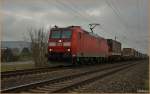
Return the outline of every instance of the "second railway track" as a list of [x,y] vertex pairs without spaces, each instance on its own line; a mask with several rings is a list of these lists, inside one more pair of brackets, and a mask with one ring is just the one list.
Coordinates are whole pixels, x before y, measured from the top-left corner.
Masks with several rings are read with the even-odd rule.
[[109,67],[98,69],[86,72],[84,72],[72,75],[71,73],[69,76],[59,77],[54,79],[44,80],[36,82],[35,82],[28,84],[17,86],[9,88],[4,89],[0,92],[27,92],[42,93],[47,92],[51,93],[56,92],[67,92],[73,89],[83,85],[86,84],[87,84],[95,80],[99,79],[108,75],[110,75],[124,69],[132,66],[136,64],[135,63],[131,64],[130,63],[128,64],[121,64]]

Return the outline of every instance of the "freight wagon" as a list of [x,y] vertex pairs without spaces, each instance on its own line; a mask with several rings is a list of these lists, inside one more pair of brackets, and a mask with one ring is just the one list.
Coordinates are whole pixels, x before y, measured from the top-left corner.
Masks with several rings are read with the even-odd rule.
[[123,48],[122,52],[122,56],[123,60],[133,60],[142,59],[142,54],[134,49],[132,48]]
[[122,59],[125,60],[129,60],[133,59],[135,54],[135,50],[132,48],[123,48],[122,53]]
[[109,48],[109,61],[120,61],[121,59],[121,43],[115,40],[109,39],[107,39],[107,41]]
[[148,56],[139,52],[139,51],[134,50],[136,49],[130,48],[123,48],[122,53],[122,60],[135,60],[144,59],[148,58]]

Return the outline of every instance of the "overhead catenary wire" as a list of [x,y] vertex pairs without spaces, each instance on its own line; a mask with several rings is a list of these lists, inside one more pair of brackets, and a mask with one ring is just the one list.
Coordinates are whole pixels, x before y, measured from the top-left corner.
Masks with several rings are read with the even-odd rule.
[[[115,6],[114,8],[114,3],[112,6],[112,1],[110,5],[110,2],[107,0],[105,0],[105,2],[108,6],[109,7],[110,7],[112,11],[116,16],[118,20],[122,23],[126,30],[128,28],[128,24],[123,20],[118,9],[117,10]],[[123,32],[122,35],[124,39],[125,37],[125,40],[129,39],[126,37],[127,35],[126,36]],[[125,42],[127,41],[122,40]]]
[[[61,10],[63,9],[67,9],[65,10],[69,9],[67,7],[63,5],[58,3],[59,2],[55,2],[56,0],[54,2],[56,7]],[[79,18],[79,15],[74,14],[74,15],[71,16],[74,17],[72,16]],[[49,3],[51,3],[51,1],[49,0],[46,1]],[[70,11],[70,12],[74,13],[71,11]]]
[[[112,9],[114,13],[120,21],[124,26],[126,30],[129,30],[128,27],[129,26],[127,22],[124,21],[122,16],[121,15],[120,11],[119,10],[115,5],[113,2],[113,0],[112,0],[111,4],[106,0],[106,4]],[[126,34],[125,36],[125,33],[127,34],[127,32],[124,33],[122,33],[123,38],[128,39]]]
[[128,24],[125,22],[121,16],[119,11],[112,5],[112,1],[111,4],[108,0],[104,0],[106,3],[112,10],[117,17],[120,21],[125,27],[127,29],[128,28]]
[[[88,14],[83,11],[82,11],[82,8],[79,9],[79,7],[73,7],[75,5],[71,1],[65,2],[64,1],[58,1],[58,0],[55,0],[58,1],[58,3],[62,4],[64,7],[71,9],[72,11],[74,11],[74,13],[76,13],[76,15],[78,14],[78,16],[84,18],[86,20],[90,22],[94,22],[95,21],[96,22],[98,21],[98,19],[96,19],[96,18],[92,17],[92,19],[88,19],[88,17],[91,18],[89,15],[87,15],[85,16],[85,14]],[[100,29],[103,29],[104,31],[103,24],[102,23],[100,24]],[[109,33],[108,32],[104,32],[108,34],[110,34],[110,32]],[[81,10],[82,12],[80,12]],[[94,19],[94,21],[92,19]],[[89,16],[87,17],[87,16]],[[72,6],[71,5],[72,5]],[[84,15],[83,15],[84,14]]]
[[[56,0],[54,0],[54,1],[53,5],[59,9],[61,10],[65,9],[66,10],[70,9],[69,10],[71,9],[68,7],[60,1]],[[81,18],[86,22],[88,21],[86,20],[82,17],[80,17],[82,16],[77,14],[79,13],[76,13],[73,9],[72,11],[68,11],[72,13],[73,14],[69,16],[72,17],[76,17],[73,19],[81,19]]]
[[[73,7],[74,6],[75,6],[74,3],[73,3],[70,1],[66,2],[70,4],[68,5],[72,5],[73,8],[76,9],[78,9],[78,12],[82,11],[82,15],[83,13],[83,12],[86,14],[88,13],[85,13],[86,12],[82,10],[81,6],[79,9],[79,7]],[[87,17],[87,16],[95,21],[96,21],[100,20],[94,17],[92,17],[88,15],[85,16]],[[105,31],[105,30],[107,31],[109,30],[104,29],[104,25],[103,27],[104,24],[100,23],[101,24],[99,28],[104,30]],[[105,33],[109,34],[110,36],[110,33],[113,34],[112,32],[104,32]],[[126,37],[125,35],[124,37]]]
[[[127,22],[124,21],[122,17],[120,12],[119,11],[114,5],[113,3],[113,6],[111,1],[111,5],[109,1],[108,3],[108,0],[105,0],[106,3],[112,10],[117,17],[124,26],[126,30],[129,30],[128,27],[129,26]],[[124,38],[128,39],[126,36],[130,33],[125,32],[127,33],[123,33],[122,36],[124,36]],[[131,39],[131,40],[127,42],[130,42],[132,45],[133,41],[130,41],[133,39]],[[134,46],[133,48],[135,48]],[[125,34],[126,34],[126,35],[125,36]]]
[[64,7],[69,8],[72,12],[73,13],[75,14],[73,15],[77,15],[77,16],[82,18],[83,19],[87,22],[91,22],[91,20],[87,19],[85,16],[80,13],[74,8],[73,7],[68,5],[69,4],[65,4],[67,3],[61,0],[55,0],[55,1]]
[[[57,0],[55,0],[57,3],[57,5],[60,9],[60,6],[65,7],[63,8],[71,9],[73,14],[77,16],[79,19],[79,17],[84,18],[84,20],[88,22],[89,21],[90,22],[94,21],[89,19],[88,20],[87,15],[85,18],[85,15],[82,15],[84,14],[79,11],[83,9],[73,8],[75,7],[69,5],[74,5],[68,2],[61,1]],[[100,26],[101,28],[99,29],[105,29],[102,27],[102,23]],[[96,19],[95,19],[96,21],[98,20]],[[59,7],[58,5],[59,3]],[[78,10],[77,11],[77,9],[78,9]],[[109,33],[108,32],[108,34],[109,34]]]
[[[73,11],[74,13],[80,17],[84,18],[85,20],[89,21],[91,20],[87,19],[87,15],[85,18],[84,14],[83,16],[81,12],[80,14],[80,10],[83,10],[81,8],[77,10],[75,10],[77,9],[72,6],[69,6],[74,4],[70,3],[72,4],[69,3],[68,5],[68,2],[67,2],[56,0],[56,1],[65,7],[67,7]],[[104,29],[103,26],[101,24],[101,29],[105,30]],[[125,35],[124,37],[127,39]],[[110,34],[110,33],[111,32],[107,33]],[[95,19],[95,18],[94,17],[94,19]],[[96,20],[97,22],[97,19]]]
[[[123,25],[127,31],[130,31],[128,27],[129,26],[128,22],[124,20],[118,8],[114,6],[116,5],[113,4],[113,1],[109,3],[107,0],[105,0],[107,4],[113,11],[117,17]],[[123,38],[125,38],[125,40],[128,40],[130,38],[127,38],[127,35],[130,33],[127,32],[122,34]],[[139,26],[138,27],[140,32],[140,21],[141,23],[140,18],[140,10],[138,13],[139,13],[139,15],[136,15],[139,17],[138,21],[139,20],[138,24]],[[100,26],[101,26],[101,29],[105,30],[104,29],[102,25],[102,22]],[[130,42],[132,44],[134,41],[133,42],[131,38],[130,37],[131,41],[127,41]],[[140,6],[139,2],[141,2],[139,0],[137,1],[139,5]],[[81,8],[77,10],[79,10],[79,11],[83,9]],[[140,7],[137,8],[139,11],[140,9]],[[95,18],[93,17],[91,18],[95,20]],[[139,45],[141,44],[139,43],[138,43]],[[105,33],[107,33],[106,31]],[[135,48],[134,46],[133,48]],[[70,2],[71,2],[71,1],[70,0]],[[72,4],[73,4],[73,3],[72,2]],[[110,3],[111,3],[111,4],[110,5]],[[78,6],[78,8],[79,8],[79,7]],[[89,15],[88,14],[88,16],[89,16]],[[97,19],[96,20],[97,22]],[[110,33],[110,32],[109,31],[109,33]],[[124,42],[125,42],[125,41],[124,40]]]
[[[81,18],[86,22],[90,22],[94,21],[91,19],[94,19],[95,22],[96,21],[98,20],[94,17],[92,17],[88,15],[83,14],[86,12],[81,10],[83,9],[80,7],[74,7],[74,5],[71,1],[67,1],[67,2],[63,0],[64,1],[60,0],[55,0],[59,5],[60,6],[61,6],[67,9],[72,10],[70,11],[74,14],[72,16],[76,15],[76,18],[77,16],[80,20]],[[110,5],[110,2],[107,1],[109,0],[105,0],[106,4],[110,7],[121,23],[124,25],[125,29],[128,29],[128,25],[129,26],[127,22],[125,21],[121,15],[120,11],[116,8],[114,4],[112,6],[112,1]],[[128,33],[123,33],[122,35],[124,39],[125,37],[126,41],[128,39],[127,36],[128,35],[124,35]],[[100,24],[101,27],[100,28],[104,30],[104,27],[102,25],[104,24],[100,23],[101,25]],[[107,33],[106,31],[105,33]],[[131,42],[130,40],[129,42]],[[109,33],[110,35],[110,32]]]
[[[141,4],[140,4],[142,0],[137,0],[135,1],[135,4],[138,4],[136,5],[137,6],[136,9],[137,9],[137,32],[141,32]],[[135,43],[141,46],[142,47],[144,46],[141,44],[142,43],[137,40],[135,38],[133,40],[135,40],[134,43]],[[132,38],[132,37],[131,37]],[[138,38],[138,37],[137,37]],[[132,40],[132,39],[131,39]],[[136,47],[136,46],[135,47]]]
[[[70,0],[67,2],[69,5],[73,5],[72,6],[72,8],[77,9],[77,11],[82,14],[86,14],[84,16],[92,20],[92,22],[96,22],[100,19],[98,19],[94,17],[92,17],[85,12],[85,10],[84,10],[80,7],[73,7],[73,6],[77,6]],[[105,24],[101,23],[100,24],[99,28],[103,30],[104,31],[105,31],[104,34],[105,33],[109,34],[111,33],[114,34],[111,32],[107,32],[106,33],[107,29],[106,32],[104,28],[103,24],[104,25]],[[80,11],[81,11],[82,12],[80,12]]]

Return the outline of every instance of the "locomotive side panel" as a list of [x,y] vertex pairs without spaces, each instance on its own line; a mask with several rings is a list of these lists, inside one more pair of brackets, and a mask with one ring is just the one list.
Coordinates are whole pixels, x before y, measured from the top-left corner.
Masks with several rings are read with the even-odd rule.
[[81,48],[79,49],[78,50],[78,56],[81,57],[106,57],[108,53],[108,48],[107,43],[105,39],[96,38],[96,37],[91,35],[86,32],[83,32],[78,35],[82,34],[81,35],[80,38],[78,42],[78,48]]

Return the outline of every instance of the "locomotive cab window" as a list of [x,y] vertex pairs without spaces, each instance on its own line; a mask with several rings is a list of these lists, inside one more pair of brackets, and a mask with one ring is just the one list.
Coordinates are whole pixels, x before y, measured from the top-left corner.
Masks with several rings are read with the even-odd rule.
[[61,36],[61,31],[57,31],[59,30],[55,31],[51,31],[50,38],[60,38]]
[[62,31],[62,38],[71,38],[71,34],[72,32],[68,30],[64,31]]
[[59,29],[61,30],[55,30],[51,31],[50,38],[71,38],[71,36],[72,32],[68,30],[63,30]]

